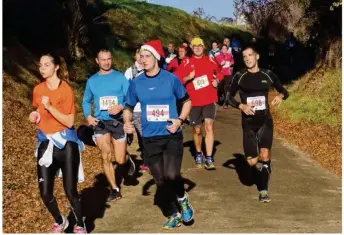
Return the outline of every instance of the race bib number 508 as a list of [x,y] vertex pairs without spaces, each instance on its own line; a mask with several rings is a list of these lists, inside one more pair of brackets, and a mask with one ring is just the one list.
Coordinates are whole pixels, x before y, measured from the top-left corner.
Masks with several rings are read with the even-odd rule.
[[266,109],[265,96],[258,96],[254,97],[248,97],[247,100],[247,104],[253,106],[254,106],[255,111],[256,110],[264,110]]
[[147,105],[146,107],[147,117],[147,121],[154,122],[158,122],[167,121],[169,118],[169,105]]

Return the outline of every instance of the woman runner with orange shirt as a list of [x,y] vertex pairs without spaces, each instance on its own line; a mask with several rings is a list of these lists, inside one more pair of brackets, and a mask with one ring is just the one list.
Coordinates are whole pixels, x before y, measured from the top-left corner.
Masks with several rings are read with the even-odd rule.
[[52,233],[62,233],[69,225],[68,221],[60,212],[55,198],[53,192],[55,177],[60,169],[63,177],[63,185],[72,210],[77,222],[74,233],[87,233],[82,216],[81,205],[77,190],[77,186],[78,180],[83,182],[83,173],[80,158],[80,154],[79,150],[84,148],[83,143],[79,140],[73,127],[75,114],[74,99],[73,89],[63,80],[68,79],[68,73],[66,65],[62,57],[59,57],[49,54],[41,56],[39,64],[39,71],[44,81],[37,85],[33,91],[33,106],[38,109],[30,113],[29,120],[37,125],[38,131],[37,137],[38,141],[36,154],[37,158],[37,171],[40,194],[45,205],[54,218],[55,222],[52,228]]

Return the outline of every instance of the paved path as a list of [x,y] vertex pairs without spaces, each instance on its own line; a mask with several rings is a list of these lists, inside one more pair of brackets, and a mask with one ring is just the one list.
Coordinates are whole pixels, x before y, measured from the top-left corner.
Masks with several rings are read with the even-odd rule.
[[[282,140],[275,138],[272,151],[273,157],[273,169],[270,190],[271,203],[266,204],[258,202],[258,196],[256,187],[252,182],[245,166],[237,157],[242,153],[242,137],[239,112],[232,109],[225,111],[219,109],[216,124],[216,171],[196,170],[188,147],[192,143],[191,128],[186,128],[184,132],[184,139],[185,149],[182,169],[184,177],[195,184],[189,193],[192,204],[195,210],[194,224],[190,226],[183,226],[172,231],[178,233],[281,233],[301,233],[305,232],[318,233],[341,233],[341,179],[323,168],[303,154],[284,144]],[[160,233],[164,231],[161,227],[165,219],[157,206],[152,205],[155,191],[155,185],[150,187],[148,196],[142,196],[142,187],[152,179],[148,173],[139,178],[139,186],[124,186],[122,190],[123,197],[121,200],[104,204],[104,210],[94,218],[94,228],[92,232],[101,233]],[[226,162],[231,164],[227,167],[221,166]]]

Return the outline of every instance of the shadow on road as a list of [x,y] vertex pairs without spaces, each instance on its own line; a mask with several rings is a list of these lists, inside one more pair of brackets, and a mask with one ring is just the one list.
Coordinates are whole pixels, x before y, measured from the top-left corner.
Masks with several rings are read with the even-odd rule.
[[[155,194],[154,197],[154,205],[157,205],[161,210],[164,216],[168,217],[170,215],[169,212],[170,207],[171,209],[171,204],[174,203],[179,204],[177,203],[177,199],[173,194],[175,193],[171,192],[171,191],[170,187],[162,187],[164,188],[157,189]],[[143,187],[142,190],[142,195],[146,196],[150,195],[149,188],[155,184],[154,179],[150,179],[152,180],[147,181]],[[189,193],[192,189],[196,187],[196,183],[188,179],[183,177],[184,185],[186,184],[187,186],[188,187],[184,190]],[[169,202],[171,203],[166,204],[166,198],[170,198]],[[193,223],[192,221],[185,225],[192,225]]]
[[[102,173],[95,176],[95,180],[92,186],[81,191],[80,198],[82,206],[82,210],[83,214],[86,218],[85,223],[88,233],[92,232],[95,228],[95,220],[104,217],[105,210],[111,206],[107,204],[107,198],[110,192],[108,188],[108,182],[105,175]],[[67,233],[73,233],[73,228],[76,223],[76,221],[72,211],[68,214],[68,219],[70,223],[68,228],[64,231]]]
[[[194,141],[192,140],[188,140],[190,141],[187,141],[183,143],[183,147],[188,147],[192,157],[194,157],[196,153],[196,148],[195,150]],[[213,152],[213,156],[215,156],[217,149],[216,147],[220,145],[221,144],[223,144],[220,141],[216,140],[214,141]],[[205,155],[206,151],[205,144],[205,139],[203,136],[202,141],[202,148],[201,146],[202,151]]]
[[129,163],[127,163],[123,165],[118,165],[116,170],[115,175],[116,181],[118,185],[121,185],[122,183],[127,186],[137,186],[139,183],[140,182],[136,179],[142,176],[142,173],[138,173],[140,172],[138,171],[140,166],[143,162],[142,160],[137,159],[137,155],[130,155],[130,156],[135,164],[135,168],[136,168],[135,172],[133,176],[129,176],[128,173],[129,167],[130,167]]
[[[95,220],[104,217],[105,210],[111,206],[107,204],[107,198],[110,192],[109,188],[109,184],[105,175],[102,173],[95,176],[94,182],[92,186],[81,191],[80,198],[82,206],[82,211],[85,218],[86,216],[85,223],[88,233],[92,232],[95,228]],[[135,164],[136,170],[133,176],[128,176],[129,164],[125,164],[117,167],[115,174],[117,184],[119,185],[123,184],[129,186],[135,186],[139,184],[138,177],[143,175],[137,171],[139,166],[142,162],[142,160],[138,160],[136,155],[130,155]],[[70,223],[68,228],[66,229],[66,233],[73,233],[73,228],[76,223],[75,218],[72,211],[68,214],[68,219]]]
[[223,166],[230,169],[234,169],[238,175],[240,181],[243,185],[250,186],[256,184],[255,178],[255,171],[248,164],[245,159],[244,155],[243,155],[239,153],[234,153],[233,156],[235,158],[232,158],[223,163]]

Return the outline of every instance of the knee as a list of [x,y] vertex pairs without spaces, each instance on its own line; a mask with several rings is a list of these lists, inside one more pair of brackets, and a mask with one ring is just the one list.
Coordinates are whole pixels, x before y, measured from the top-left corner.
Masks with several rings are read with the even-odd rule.
[[214,129],[213,128],[213,122],[207,122],[206,121],[205,126],[206,133],[213,133]]
[[194,129],[194,134],[199,135],[201,135],[202,134],[201,127],[197,127],[195,128]]
[[258,157],[254,157],[256,158],[251,158],[247,159],[247,162],[250,167],[251,165],[251,167],[256,165],[258,161]]
[[122,165],[126,163],[127,161],[126,155],[125,154],[122,156],[116,156],[116,162],[120,165]]
[[260,152],[260,160],[265,162],[270,160],[269,151],[268,149],[262,149]]
[[109,161],[111,158],[111,147],[107,145],[103,145],[101,148],[101,153],[103,161]]

